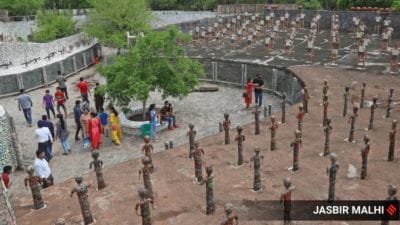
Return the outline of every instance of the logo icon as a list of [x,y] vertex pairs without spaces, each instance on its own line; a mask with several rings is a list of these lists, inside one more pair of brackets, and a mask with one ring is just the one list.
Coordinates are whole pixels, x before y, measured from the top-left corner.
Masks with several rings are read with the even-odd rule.
[[392,216],[397,212],[397,208],[392,204],[391,204],[387,207],[386,212],[391,216]]

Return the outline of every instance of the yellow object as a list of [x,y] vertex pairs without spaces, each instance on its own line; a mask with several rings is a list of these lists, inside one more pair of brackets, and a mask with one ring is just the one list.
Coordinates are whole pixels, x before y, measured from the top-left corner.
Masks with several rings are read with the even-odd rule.
[[114,143],[119,145],[122,138],[122,132],[119,119],[114,113],[111,113],[110,116],[109,121],[111,125],[111,138]]

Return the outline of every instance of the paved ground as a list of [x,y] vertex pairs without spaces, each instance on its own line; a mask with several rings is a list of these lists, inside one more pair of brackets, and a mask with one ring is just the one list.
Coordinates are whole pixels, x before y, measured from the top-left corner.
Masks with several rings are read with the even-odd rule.
[[[282,178],[290,176],[296,188],[291,198],[298,200],[327,199],[328,180],[326,169],[330,160],[319,155],[323,151],[324,136],[321,125],[322,114],[321,99],[321,87],[322,79],[327,79],[329,84],[329,116],[332,120],[331,151],[337,153],[340,167],[337,177],[336,192],[338,199],[346,200],[371,199],[383,199],[387,197],[386,188],[389,183],[399,186],[400,155],[397,147],[394,162],[387,162],[388,136],[391,120],[400,118],[399,107],[395,105],[391,119],[383,119],[385,108],[384,103],[390,87],[399,87],[399,81],[396,77],[317,67],[294,67],[293,69],[307,84],[311,93],[310,106],[310,113],[305,117],[302,147],[300,151],[300,170],[294,173],[287,170],[292,165],[292,152],[289,144],[294,140],[293,132],[297,125],[296,118],[297,106],[290,107],[287,114],[287,125],[278,127],[278,151],[270,152],[267,148],[270,142],[269,121],[263,120],[260,135],[254,136],[254,124],[244,125],[244,132],[246,139],[244,147],[246,164],[238,169],[234,165],[237,159],[237,145],[233,142],[229,145],[223,145],[223,134],[212,135],[200,140],[201,145],[205,150],[205,164],[214,166],[215,182],[216,213],[212,216],[204,216],[205,196],[205,188],[192,183],[194,175],[193,162],[187,159],[188,144],[177,147],[175,150],[161,152],[153,157],[155,170],[152,176],[156,209],[151,211],[154,224],[163,225],[194,224],[192,225],[218,224],[223,217],[223,205],[228,202],[232,202],[240,218],[240,224],[250,225],[283,224],[278,221],[265,221],[249,216],[256,208],[251,204],[263,200],[277,200],[283,189]],[[134,206],[138,200],[137,191],[142,184],[136,176],[141,162],[137,159],[109,167],[108,152],[118,152],[111,150],[102,150],[103,157],[106,161],[104,176],[109,187],[99,192],[92,187],[89,191],[90,203],[98,224],[140,224],[140,218],[134,214]],[[72,199],[67,195],[74,184],[70,178],[65,182],[43,191],[43,196],[48,205],[46,209],[34,212],[30,208],[32,201],[28,193],[15,196],[15,207],[19,225],[32,224],[32,220],[44,225],[53,224],[58,217],[64,217],[69,224],[78,224],[82,220],[77,199]],[[349,143],[344,141],[349,132],[348,117],[342,118],[343,96],[343,86],[350,85],[352,102],[358,102],[362,80],[367,82],[366,99],[370,100],[374,95],[378,95],[380,104],[375,114],[375,128],[371,131],[365,131],[369,120],[369,108],[361,109],[356,123],[355,138],[356,143]],[[361,180],[357,177],[351,179],[346,176],[349,164],[356,166],[358,175],[361,163],[360,150],[362,146],[362,136],[366,133],[370,135],[371,141],[367,180]],[[261,146],[264,157],[262,172],[262,191],[257,193],[251,191],[253,179],[253,170],[247,161],[253,154],[254,146]],[[298,221],[293,224],[367,225],[380,223],[376,222],[302,222]],[[86,183],[95,183],[95,176],[93,172],[84,175]],[[80,154],[81,158],[75,165],[88,164],[87,154]],[[51,164],[62,163],[71,157],[65,157]],[[235,131],[231,130],[231,138],[235,136]],[[233,123],[237,123],[237,117],[232,119]],[[119,153],[126,151],[121,149]]]
[[[244,105],[242,97],[241,99],[242,89],[220,86],[218,92],[200,93],[199,92],[191,93],[188,97],[181,99],[169,99],[177,112],[178,123],[182,126],[174,131],[163,132],[159,135],[161,142],[155,144],[155,150],[160,151],[164,150],[163,143],[171,139],[177,145],[185,144],[188,141],[186,137],[187,127],[187,123],[193,122],[196,126],[198,137],[202,137],[217,133],[219,132],[218,122],[223,120],[223,113],[228,112],[232,115],[233,126],[240,124],[244,124],[252,121],[254,116],[251,112],[244,110]],[[54,176],[58,183],[82,173],[88,172],[88,164],[91,159],[90,154],[82,149],[82,141],[77,142],[73,139],[75,132],[75,126],[72,111],[75,101],[79,96],[79,92],[73,88],[73,84],[81,77],[77,75],[68,79],[68,88],[71,98],[67,101],[68,115],[68,126],[71,133],[70,140],[70,144],[72,144],[72,154],[68,156],[63,156],[61,146],[58,139],[54,146],[54,152],[55,156],[50,165]],[[0,102],[15,119],[17,129],[22,148],[25,163],[29,164],[33,163],[36,149],[36,141],[34,137],[34,130],[37,126],[27,127],[22,113],[18,111],[15,97],[1,99]],[[121,146],[113,146],[109,138],[103,138],[104,142],[101,149],[101,157],[108,166],[141,156],[140,147],[143,141],[137,137],[127,136],[123,140]],[[34,124],[40,119],[45,110],[41,108],[41,99],[46,88],[43,88],[30,92],[34,104],[33,115]],[[29,195],[23,187],[24,172],[16,172],[13,177],[15,183],[10,191],[16,195]],[[93,82],[98,81],[103,79],[98,75],[93,76],[95,72],[93,68],[82,72],[81,76],[89,76],[89,80]],[[273,104],[273,111],[277,111],[279,107],[278,99],[269,95],[265,95],[264,99],[267,98],[267,104]],[[162,104],[163,102],[160,95],[156,93],[152,93],[148,102],[153,103]],[[47,88],[52,91],[55,90],[56,85],[54,84]],[[142,105],[138,102],[134,102],[133,105]],[[53,124],[58,120],[52,119]]]

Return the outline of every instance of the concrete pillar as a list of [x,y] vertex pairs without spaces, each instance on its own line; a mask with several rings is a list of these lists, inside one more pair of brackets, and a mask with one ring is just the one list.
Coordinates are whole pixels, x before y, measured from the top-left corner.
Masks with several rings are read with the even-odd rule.
[[242,83],[241,84],[243,88],[246,84],[247,82],[247,64],[241,64],[241,69],[242,79]]
[[92,48],[91,48],[90,52],[91,56],[91,61],[90,65],[93,64],[94,64],[94,55],[93,51],[96,49]]
[[15,124],[12,116],[9,116],[9,121],[11,129],[12,135],[11,133],[12,139],[12,143],[14,150],[16,161],[16,165],[17,163],[16,169],[21,170],[25,169],[24,168],[23,164],[21,148],[17,133],[15,126]]
[[61,74],[64,74],[65,72],[64,63],[63,65],[64,60],[63,60],[59,62],[59,65]]
[[40,68],[42,69],[42,70],[43,81],[46,88],[48,85],[48,78],[47,73],[45,67]]
[[76,74],[77,70],[76,56],[75,54],[72,58],[73,60],[73,65],[74,71]]
[[82,54],[83,58],[84,66],[86,69],[88,66],[86,58],[86,54],[84,51]]
[[19,89],[24,89],[24,85],[22,77],[22,75],[20,74],[15,75],[17,76],[17,78]]

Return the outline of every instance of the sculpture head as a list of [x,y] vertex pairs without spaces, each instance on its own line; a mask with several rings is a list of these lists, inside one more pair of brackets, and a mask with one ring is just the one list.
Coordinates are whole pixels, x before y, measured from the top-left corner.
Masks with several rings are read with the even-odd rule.
[[229,120],[229,113],[224,113],[224,116],[225,120]]
[[299,111],[302,112],[304,107],[303,108],[303,104],[300,104],[299,107]]
[[275,116],[273,114],[270,119],[272,120],[270,121],[274,123],[276,120]]
[[349,92],[349,87],[347,86],[345,86],[345,92]]
[[376,104],[378,99],[376,95],[374,98],[373,96],[373,104]]
[[243,129],[241,126],[236,126],[238,127],[236,128],[238,133],[240,133],[244,130]]
[[206,172],[208,176],[212,176],[211,175],[213,171],[213,170],[212,166],[207,166],[206,168]]
[[190,130],[193,130],[195,126],[195,125],[191,123],[190,122],[188,126]]
[[326,86],[327,86],[327,80],[323,80],[323,85]]
[[150,138],[147,134],[146,137],[145,135],[143,139],[145,143],[149,143],[150,142]]
[[229,203],[227,203],[224,207],[224,209],[225,213],[229,215],[230,214],[233,212],[233,205]]
[[395,88],[390,88],[390,95],[393,95],[394,89]]
[[331,119],[326,119],[326,125],[329,126],[330,126],[331,122]]
[[333,164],[337,162],[337,157],[336,153],[331,153],[330,155],[331,163]]
[[358,106],[354,106],[353,109],[353,114],[355,114],[355,116],[358,112]]
[[30,165],[26,167],[26,171],[28,175],[32,176],[34,173],[34,168]]
[[287,98],[286,93],[283,93],[282,95],[282,99],[285,100]]
[[141,187],[140,189],[139,187],[138,193],[141,199],[143,199],[147,197],[148,195],[148,190],[143,187]]
[[392,123],[392,130],[396,130],[397,126],[397,120],[393,120]]
[[363,138],[365,144],[367,144],[368,143],[370,139],[368,135],[366,133]]
[[93,151],[91,155],[93,159],[98,159],[99,155],[99,153],[96,149],[96,151]]
[[286,177],[288,178],[284,178],[283,181],[284,187],[287,189],[291,187],[291,182],[290,178]]
[[362,82],[362,86],[365,88],[367,84],[366,82]]
[[258,147],[255,147],[254,152],[255,150],[256,155],[260,155],[259,154],[261,150],[260,147],[256,146]]
[[199,147],[199,143],[200,142],[196,141],[194,143],[195,148],[198,148]]
[[301,131],[299,130],[295,130],[294,133],[296,138],[301,138]]
[[76,176],[75,179],[75,180],[77,184],[81,184],[83,180],[84,179],[80,176]]
[[397,187],[391,184],[388,186],[388,192],[389,196],[393,197],[394,196],[396,195],[397,191]]
[[143,166],[144,165],[146,165],[150,163],[151,162],[150,158],[149,158],[146,156],[145,155],[142,159]]

